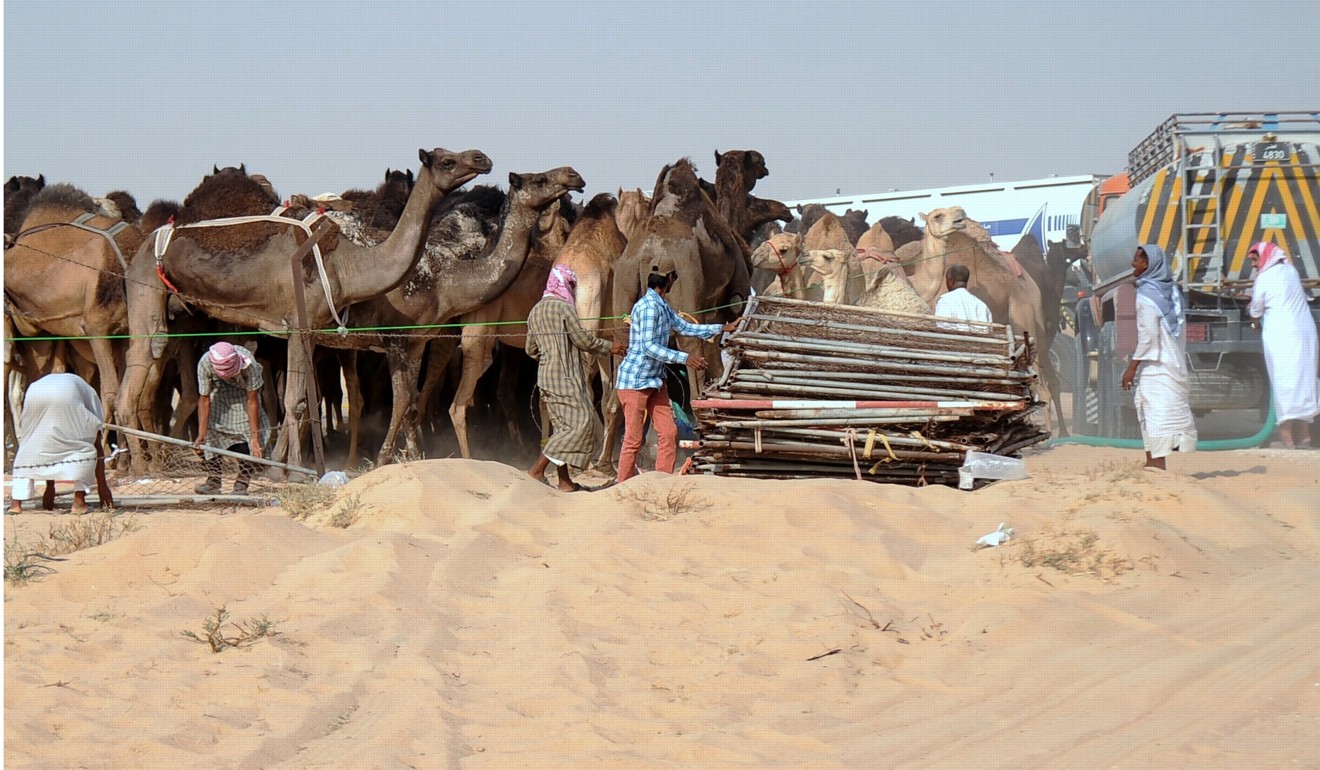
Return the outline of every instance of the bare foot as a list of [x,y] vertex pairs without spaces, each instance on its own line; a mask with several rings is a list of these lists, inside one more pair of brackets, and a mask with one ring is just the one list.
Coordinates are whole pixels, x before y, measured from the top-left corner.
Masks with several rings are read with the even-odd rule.
[[17,503],[13,503],[8,507],[7,512],[9,514],[20,514],[22,511],[21,504]]

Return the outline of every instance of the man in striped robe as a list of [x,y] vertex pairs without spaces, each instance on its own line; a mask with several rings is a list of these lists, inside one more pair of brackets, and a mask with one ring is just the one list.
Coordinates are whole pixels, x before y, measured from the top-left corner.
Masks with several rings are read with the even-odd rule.
[[557,265],[552,268],[543,297],[529,314],[526,352],[539,363],[537,382],[542,401],[549,413],[552,432],[536,463],[527,473],[542,482],[548,465],[555,464],[558,474],[557,488],[568,493],[585,489],[571,479],[569,467],[586,467],[596,449],[595,438],[601,431],[582,363],[581,353],[586,352],[597,356],[622,355],[626,347],[622,341],[613,344],[590,333],[582,327],[575,307],[576,274],[566,265]]

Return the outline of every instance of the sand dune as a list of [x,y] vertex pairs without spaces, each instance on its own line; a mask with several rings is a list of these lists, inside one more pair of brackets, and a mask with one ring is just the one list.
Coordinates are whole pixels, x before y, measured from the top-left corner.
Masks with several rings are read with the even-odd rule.
[[[139,531],[54,564],[56,572],[26,586],[5,586],[5,762],[7,767],[372,768],[1081,767],[1316,768],[1320,755],[1320,453],[1261,450],[1173,457],[1168,475],[1141,471],[1134,452],[1065,446],[1029,456],[1030,478],[970,492],[825,481],[771,482],[645,475],[604,493],[564,495],[496,463],[445,460],[386,467],[340,489],[337,503],[299,523],[278,508],[226,516],[180,511],[138,515]],[[279,634],[220,654],[186,636],[222,605],[237,623],[268,616]],[[8,539],[42,535],[55,517],[27,513],[5,519]],[[1018,536],[1004,548],[975,550],[972,543],[1002,522]],[[352,509],[358,518],[347,530],[331,525],[335,512]]]

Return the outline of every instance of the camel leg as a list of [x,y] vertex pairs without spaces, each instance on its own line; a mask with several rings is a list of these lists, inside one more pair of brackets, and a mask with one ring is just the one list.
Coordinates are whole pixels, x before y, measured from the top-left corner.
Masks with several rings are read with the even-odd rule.
[[357,351],[348,350],[338,352],[348,403],[349,446],[346,467],[355,467],[360,462],[359,451],[359,437],[360,425],[364,403],[357,368]]
[[402,428],[406,431],[407,420],[416,418],[416,399],[417,381],[420,369],[420,357],[426,342],[420,344],[408,343],[406,347],[392,346],[387,355],[390,369],[393,401],[389,429],[377,457],[377,465],[384,465],[393,461],[399,432]]
[[462,456],[467,459],[472,458],[466,418],[468,409],[472,403],[478,380],[492,362],[495,339],[491,334],[486,333],[484,327],[469,327],[463,329],[460,345],[462,353],[462,373],[458,388],[450,407],[449,413]]
[[501,415],[505,423],[509,438],[517,447],[524,448],[524,439],[519,424],[519,410],[517,386],[525,353],[521,350],[505,344],[501,350],[501,367],[497,387],[497,404]]
[[622,426],[622,414],[617,392],[614,387],[613,371],[614,369],[613,358],[600,360],[597,366],[602,386],[601,411],[604,430],[601,452],[595,464],[595,469],[607,475],[615,475],[614,454],[619,438],[619,432]]
[[[455,351],[455,337],[446,337],[429,341],[428,364],[419,398],[419,408],[424,415],[434,414],[431,407],[435,400],[436,394],[448,375],[448,367]],[[433,433],[439,433],[432,422]]]
[[120,381],[115,362],[114,353],[109,339],[94,339],[89,342],[100,380],[99,386],[105,422],[114,422]]
[[275,460],[291,465],[302,466],[302,460],[299,422],[306,408],[306,386],[305,377],[315,375],[308,372],[303,346],[307,342],[300,333],[295,332],[289,335],[284,395],[284,416],[281,424],[280,437],[275,450]]
[[182,340],[175,356],[178,371],[179,385],[179,399],[174,411],[174,421],[171,427],[171,437],[182,438],[197,433],[190,433],[189,428],[197,410],[199,395],[199,388],[196,371],[196,362],[195,348],[186,340]]

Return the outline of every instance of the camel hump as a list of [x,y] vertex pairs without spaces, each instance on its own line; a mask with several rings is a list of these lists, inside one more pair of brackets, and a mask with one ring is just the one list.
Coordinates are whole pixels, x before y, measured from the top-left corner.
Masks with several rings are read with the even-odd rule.
[[1020,279],[1024,276],[1024,270],[1021,264],[1015,255],[1011,252],[996,249],[994,253],[1015,278]]

